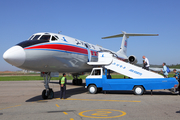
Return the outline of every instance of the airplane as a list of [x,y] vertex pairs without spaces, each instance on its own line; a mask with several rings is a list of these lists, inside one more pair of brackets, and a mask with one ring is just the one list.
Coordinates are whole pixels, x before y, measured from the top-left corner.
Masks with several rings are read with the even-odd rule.
[[92,70],[93,66],[88,65],[87,62],[96,62],[98,59],[98,52],[110,52],[120,60],[127,62],[131,64],[136,64],[137,60],[134,55],[128,56],[126,55],[127,51],[127,39],[131,36],[158,36],[158,34],[147,34],[127,33],[122,30],[122,34],[115,35],[101,38],[104,39],[111,38],[122,37],[122,41],[120,49],[116,52],[106,49],[98,45],[94,45],[68,36],[60,34],[46,32],[36,33],[32,35],[29,39],[19,43],[16,45],[8,49],[3,55],[4,60],[10,64],[17,67],[22,69],[36,71],[40,71],[42,76],[44,77],[44,84],[45,88],[42,93],[42,98],[45,99],[54,97],[54,91],[48,86],[52,76],[51,73],[68,73],[72,74],[73,78],[73,84],[78,85],[82,84],[82,79],[78,79],[78,75],[82,75],[86,72],[90,72]]

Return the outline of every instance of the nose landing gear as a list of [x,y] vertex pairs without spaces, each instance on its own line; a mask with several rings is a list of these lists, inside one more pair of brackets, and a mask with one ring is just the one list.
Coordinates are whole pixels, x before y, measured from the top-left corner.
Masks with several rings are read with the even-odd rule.
[[42,98],[45,99],[50,99],[54,98],[54,93],[52,89],[50,88],[46,90],[45,88],[42,92]]
[[51,79],[50,72],[46,72],[42,73],[42,74],[44,78],[44,84],[45,88],[42,92],[42,98],[45,99],[50,99],[54,98],[54,93],[52,89],[50,88],[49,87],[49,83]]

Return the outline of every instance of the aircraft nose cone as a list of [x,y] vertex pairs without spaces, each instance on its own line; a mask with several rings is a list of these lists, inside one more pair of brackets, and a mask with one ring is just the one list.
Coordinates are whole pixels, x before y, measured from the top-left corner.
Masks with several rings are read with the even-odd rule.
[[11,64],[18,67],[19,66],[21,66],[25,61],[25,55],[26,57],[24,49],[22,47],[18,46],[14,46],[12,47],[6,51],[3,55],[4,60],[10,64]]

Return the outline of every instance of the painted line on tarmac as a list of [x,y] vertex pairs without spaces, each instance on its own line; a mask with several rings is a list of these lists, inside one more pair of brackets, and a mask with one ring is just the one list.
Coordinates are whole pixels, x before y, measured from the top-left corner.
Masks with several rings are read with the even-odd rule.
[[[116,102],[142,102],[140,101],[127,100],[109,100],[95,99],[78,99],[68,98],[64,100],[73,100],[86,101],[103,101]],[[61,98],[57,98],[55,99],[59,99]]]
[[17,106],[12,106],[4,108],[0,108],[0,110],[2,110],[12,108],[17,107],[22,105],[15,105]]
[[[68,113],[66,112],[62,112],[66,115],[68,115]],[[57,104],[56,105],[57,107],[61,107]],[[75,120],[72,118],[70,118],[70,120]]]
[[56,105],[57,107],[61,107],[57,104]]
[[[121,117],[126,115],[126,112],[120,110],[108,109],[97,109],[93,110],[88,110],[80,112],[79,115],[83,117],[90,118],[114,118]],[[111,115],[111,113],[115,113],[118,115],[114,115],[116,116]]]
[[62,112],[66,115],[68,115],[68,113],[66,112]]

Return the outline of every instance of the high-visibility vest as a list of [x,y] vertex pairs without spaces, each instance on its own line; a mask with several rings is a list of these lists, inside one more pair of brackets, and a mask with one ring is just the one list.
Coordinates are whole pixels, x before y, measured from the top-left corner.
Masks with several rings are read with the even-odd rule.
[[61,80],[61,85],[64,84],[65,84],[65,77],[62,77]]

